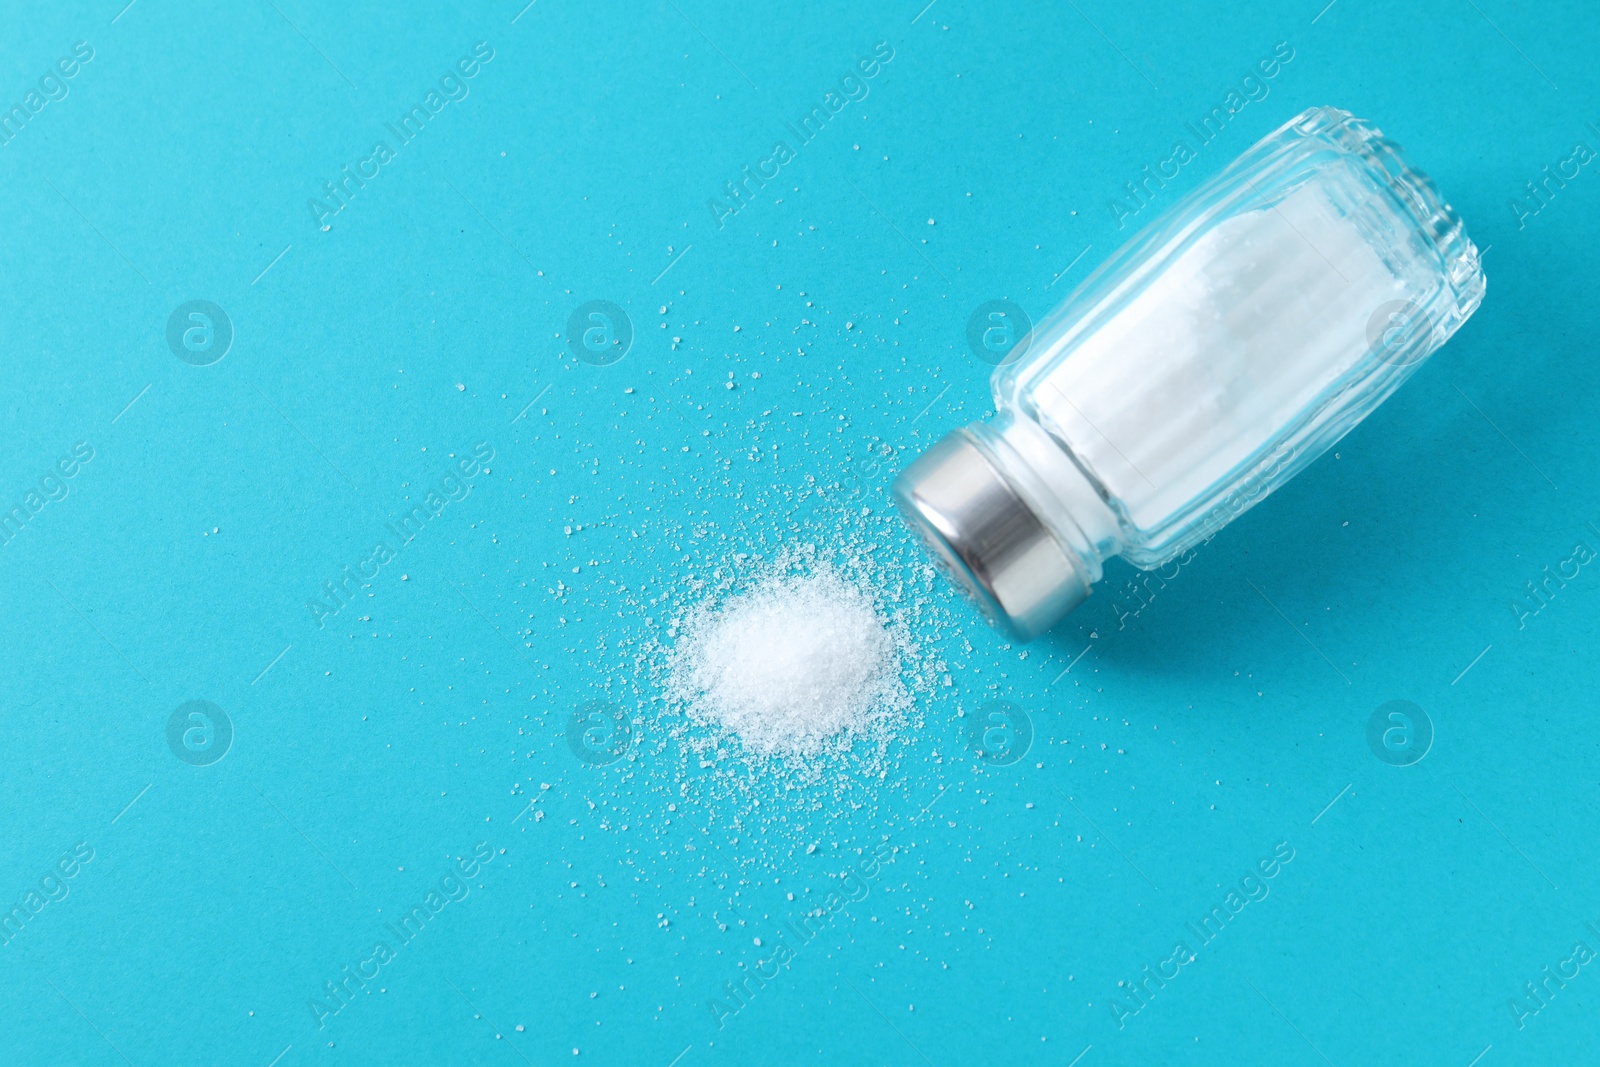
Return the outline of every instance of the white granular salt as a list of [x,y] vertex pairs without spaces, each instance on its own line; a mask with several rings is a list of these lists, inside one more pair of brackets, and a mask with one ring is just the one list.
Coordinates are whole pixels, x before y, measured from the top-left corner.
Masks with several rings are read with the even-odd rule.
[[745,591],[692,612],[679,626],[678,641],[668,657],[667,696],[695,721],[737,734],[746,748],[763,755],[814,755],[833,742],[847,742],[889,716],[906,711],[912,701],[902,678],[901,643],[867,592],[824,565],[805,575],[772,573]]

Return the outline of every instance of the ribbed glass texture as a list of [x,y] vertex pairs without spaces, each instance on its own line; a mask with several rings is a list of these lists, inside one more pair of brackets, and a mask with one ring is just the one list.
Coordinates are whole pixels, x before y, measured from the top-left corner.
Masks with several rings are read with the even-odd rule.
[[1118,518],[1120,555],[1151,568],[1192,546],[1271,493],[1361,421],[1443,344],[1480,303],[1485,287],[1477,250],[1427,177],[1409,167],[1378,129],[1337,109],[1319,107],[1296,117],[1193,192],[1111,258],[1025,338],[1025,354],[998,367],[993,384],[998,410],[1033,420],[1061,446]]

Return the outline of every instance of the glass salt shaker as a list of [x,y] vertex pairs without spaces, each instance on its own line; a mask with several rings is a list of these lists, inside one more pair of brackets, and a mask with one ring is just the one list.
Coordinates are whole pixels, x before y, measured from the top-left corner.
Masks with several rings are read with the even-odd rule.
[[1375,409],[1477,310],[1486,287],[1477,252],[1456,213],[1375,127],[1338,109],[1315,107],[1288,122],[1180,201],[1125,245],[1015,346],[993,375],[996,416],[950,433],[904,470],[894,482],[895,502],[949,572],[1002,628],[1023,641],[1042,633],[1085,599],[1112,555],[1149,570],[1197,546],[1303,469]]

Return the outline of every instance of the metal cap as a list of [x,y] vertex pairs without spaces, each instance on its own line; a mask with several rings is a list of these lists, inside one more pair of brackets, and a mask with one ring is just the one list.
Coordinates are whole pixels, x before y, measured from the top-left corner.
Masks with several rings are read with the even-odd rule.
[[898,507],[948,573],[997,625],[1019,640],[1029,641],[1053,625],[1090,595],[1090,583],[1079,566],[1007,480],[967,429],[946,436],[899,474],[892,489]]

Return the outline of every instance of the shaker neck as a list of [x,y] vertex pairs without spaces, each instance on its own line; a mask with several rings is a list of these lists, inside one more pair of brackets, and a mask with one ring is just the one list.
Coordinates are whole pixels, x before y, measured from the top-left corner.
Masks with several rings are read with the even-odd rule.
[[1120,552],[1123,547],[1119,520],[1095,483],[1079,465],[1069,450],[1029,417],[1004,410],[994,418],[970,426],[968,431],[1040,521],[1073,557],[1090,583],[1101,580],[1103,561]]

